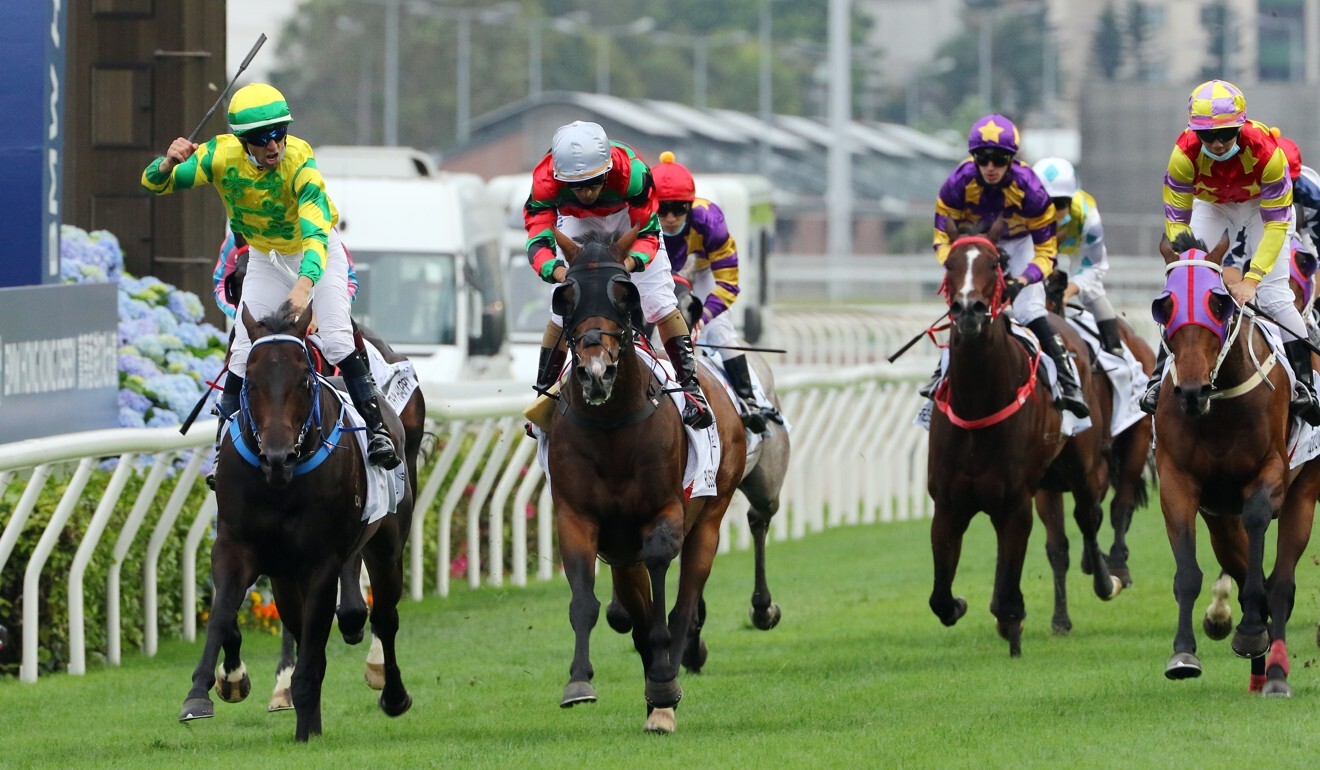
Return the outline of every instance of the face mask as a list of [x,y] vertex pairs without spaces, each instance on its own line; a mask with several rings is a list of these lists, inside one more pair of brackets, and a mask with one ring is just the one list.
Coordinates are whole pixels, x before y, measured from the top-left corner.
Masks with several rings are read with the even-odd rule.
[[1235,156],[1240,150],[1240,143],[1235,143],[1232,148],[1221,155],[1217,155],[1211,152],[1202,144],[1202,153],[1208,157],[1215,161],[1225,161]]
[[681,224],[677,228],[672,231],[665,229],[662,225],[661,229],[663,234],[667,236],[679,236],[686,228],[686,217]]

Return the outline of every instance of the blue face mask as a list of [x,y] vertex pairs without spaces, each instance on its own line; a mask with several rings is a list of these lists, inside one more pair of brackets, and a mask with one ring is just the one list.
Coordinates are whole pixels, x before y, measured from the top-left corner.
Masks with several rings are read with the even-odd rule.
[[1203,144],[1201,150],[1203,154],[1215,161],[1225,161],[1230,159],[1236,155],[1240,149],[1240,144],[1235,142],[1232,148],[1221,155],[1217,155],[1209,151],[1207,147]]
[[681,235],[686,227],[686,216],[680,225],[673,231],[668,230],[661,226],[661,230],[664,235],[671,237]]

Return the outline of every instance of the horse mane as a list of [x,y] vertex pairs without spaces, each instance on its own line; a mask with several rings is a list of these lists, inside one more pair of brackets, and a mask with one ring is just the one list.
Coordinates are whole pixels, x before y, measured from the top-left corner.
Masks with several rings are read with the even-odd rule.
[[1176,253],[1181,254],[1186,252],[1194,248],[1204,252],[1208,250],[1203,240],[1196,237],[1189,231],[1185,231],[1178,234],[1172,242],[1172,248]]
[[272,334],[289,334],[293,332],[299,316],[293,314],[290,302],[286,300],[274,311],[260,320],[259,324]]

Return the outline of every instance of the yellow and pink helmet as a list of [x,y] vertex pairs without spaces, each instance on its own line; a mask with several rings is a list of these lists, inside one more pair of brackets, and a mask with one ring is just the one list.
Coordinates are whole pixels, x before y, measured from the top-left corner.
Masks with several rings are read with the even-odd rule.
[[1246,121],[1246,103],[1242,91],[1232,84],[1221,80],[1210,80],[1198,86],[1191,92],[1188,102],[1188,128],[1195,131],[1237,127],[1243,126]]

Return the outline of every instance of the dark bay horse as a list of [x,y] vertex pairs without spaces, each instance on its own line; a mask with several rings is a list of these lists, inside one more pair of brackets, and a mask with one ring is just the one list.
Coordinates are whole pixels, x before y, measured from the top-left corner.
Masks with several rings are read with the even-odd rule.
[[[406,473],[397,512],[369,524],[362,522],[368,482],[358,442],[342,430],[340,400],[316,377],[305,339],[311,310],[291,319],[287,305],[259,323],[242,307],[242,320],[253,340],[236,436],[256,464],[248,462],[233,439],[224,441],[216,473],[218,529],[212,552],[213,601],[204,649],[179,719],[183,722],[215,715],[208,692],[214,684],[224,700],[241,700],[251,688],[241,654],[237,612],[246,589],[260,573],[270,577],[279,611],[298,642],[299,659],[292,675],[292,698],[297,715],[296,738],[301,742],[321,733],[321,688],[326,666],[325,649],[336,607],[336,589],[347,564],[360,551],[372,580],[374,601],[370,616],[372,632],[382,643],[386,681],[379,703],[393,717],[408,711],[412,701],[403,684],[395,656],[395,638],[398,627],[397,604],[402,592],[402,548],[410,527],[412,493]],[[381,409],[397,446],[405,446],[403,428],[393,410],[383,403]],[[222,646],[225,654],[219,683],[215,666]]]
[[[934,501],[931,540],[934,563],[934,586],[928,603],[944,625],[953,625],[967,612],[967,601],[951,594],[964,534],[974,515],[985,510],[997,532],[998,554],[991,610],[1014,658],[1019,655],[1024,606],[1020,581],[1032,520],[1032,500],[1048,473],[1072,490],[1076,504],[1074,515],[1094,564],[1093,587],[1098,597],[1108,600],[1119,594],[1123,584],[1110,575],[1096,540],[1107,473],[1102,457],[1102,432],[1092,428],[1070,438],[1061,432],[1062,416],[1055,406],[1043,373],[1037,372],[1041,354],[1032,356],[1010,332],[1005,310],[1003,264],[994,241],[1002,228],[998,223],[987,237],[965,236],[955,238],[945,266],[944,292],[950,307],[949,363],[944,383],[934,397],[937,408],[931,417],[928,465],[928,491]],[[1084,353],[1077,361],[1080,382],[1095,415],[1095,395],[1085,345],[1066,322],[1054,315],[1050,321],[1073,353]],[[1047,548],[1056,577],[1056,627],[1062,600],[1060,572],[1067,567],[1066,539]],[[1062,517],[1043,507],[1041,516],[1049,531],[1062,533]]]
[[[561,557],[572,594],[569,613],[576,645],[561,707],[596,701],[588,643],[601,606],[594,593],[596,557],[611,565],[615,593],[627,614],[644,672],[648,731],[673,732],[676,708],[682,694],[678,679],[678,662],[704,658],[705,643],[700,637],[700,599],[717,550],[721,521],[744,471],[745,447],[743,428],[735,407],[709,372],[699,369],[701,383],[716,418],[722,450],[718,469],[713,469],[716,492],[714,497],[690,497],[683,484],[688,438],[679,413],[654,374],[633,348],[642,322],[639,293],[621,263],[636,235],[632,230],[617,241],[600,233],[589,235],[581,247],[559,234],[560,249],[572,264],[565,282],[553,294],[554,311],[564,317],[573,373],[561,393],[549,430],[548,460]],[[666,575],[672,561],[681,555],[677,600],[666,619]]]
[[[1191,618],[1203,577],[1196,558],[1196,514],[1202,513],[1220,566],[1238,584],[1242,618],[1233,635],[1232,648],[1238,656],[1252,658],[1251,690],[1270,695],[1289,695],[1286,626],[1295,595],[1295,569],[1309,538],[1320,473],[1314,460],[1291,472],[1287,445],[1291,389],[1285,365],[1276,361],[1254,319],[1241,314],[1221,279],[1222,261],[1229,244],[1226,236],[1209,254],[1202,243],[1186,233],[1170,244],[1165,238],[1160,245],[1168,276],[1164,291],[1151,305],[1171,353],[1167,374],[1173,387],[1162,388],[1155,416],[1157,465],[1164,521],[1176,563],[1174,591],[1178,604],[1178,626],[1165,674],[1170,680],[1198,677],[1201,673]],[[1232,619],[1217,589],[1215,602],[1203,623],[1212,640],[1228,637]],[[1267,582],[1264,573],[1265,536],[1272,520],[1278,518],[1278,542],[1274,569]]]
[[[1126,539],[1134,511],[1147,503],[1148,493],[1145,469],[1152,464],[1151,446],[1154,421],[1144,413],[1140,419],[1115,436],[1106,454],[1109,464],[1110,484],[1113,490],[1109,510],[1114,537],[1106,558],[1110,573],[1123,581],[1125,588],[1133,585],[1128,560],[1130,554]],[[1140,364],[1146,380],[1153,371],[1156,355],[1150,344],[1140,337],[1126,320],[1119,318],[1120,335],[1124,344]],[[1112,426],[1113,394],[1114,383],[1104,369],[1093,361],[1101,420]],[[1062,316],[1065,310],[1063,296],[1068,280],[1066,272],[1056,271],[1046,278],[1047,309]],[[1080,565],[1084,574],[1092,574],[1093,568],[1085,551]]]

